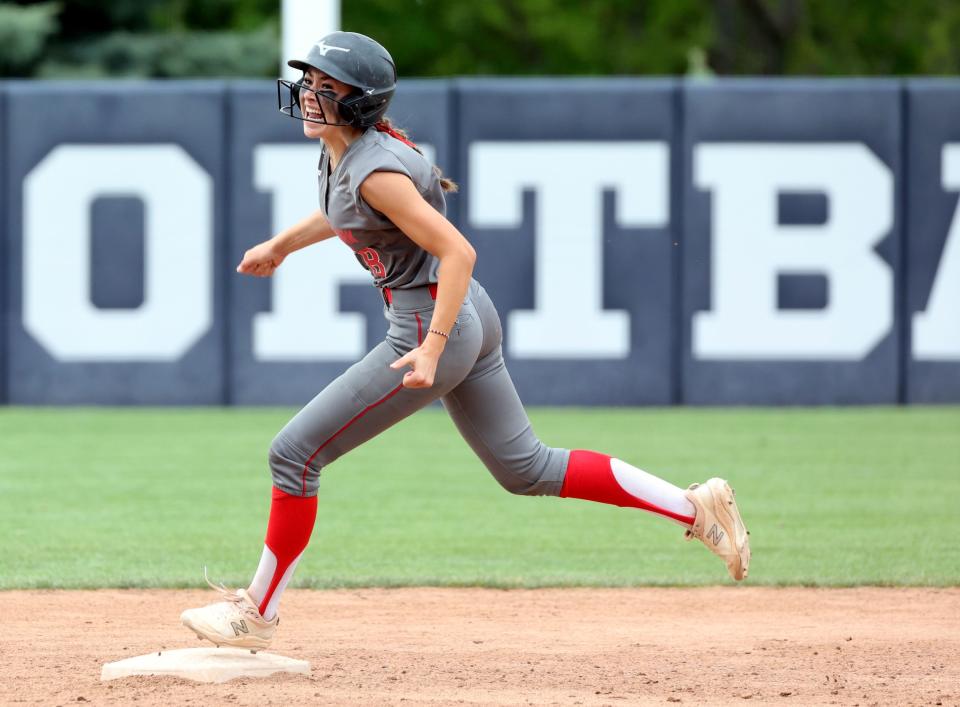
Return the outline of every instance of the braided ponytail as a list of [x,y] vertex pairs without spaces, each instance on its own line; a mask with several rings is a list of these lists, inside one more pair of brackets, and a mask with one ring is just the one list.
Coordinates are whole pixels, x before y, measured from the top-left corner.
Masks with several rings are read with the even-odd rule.
[[[392,121],[385,117],[372,126],[378,131],[385,133],[407,145],[422,155],[423,154],[419,147],[412,141],[406,131],[393,125]],[[456,182],[449,178],[444,176],[442,170],[434,164],[433,169],[439,179],[441,188],[445,192],[456,193],[459,188]]]

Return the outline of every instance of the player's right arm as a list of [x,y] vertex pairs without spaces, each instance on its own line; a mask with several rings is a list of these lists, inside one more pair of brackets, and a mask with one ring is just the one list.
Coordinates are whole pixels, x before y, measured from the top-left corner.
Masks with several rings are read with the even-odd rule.
[[321,210],[318,209],[307,217],[268,240],[261,243],[246,251],[241,262],[237,267],[237,272],[260,277],[269,277],[289,254],[318,242],[331,238],[335,233]]

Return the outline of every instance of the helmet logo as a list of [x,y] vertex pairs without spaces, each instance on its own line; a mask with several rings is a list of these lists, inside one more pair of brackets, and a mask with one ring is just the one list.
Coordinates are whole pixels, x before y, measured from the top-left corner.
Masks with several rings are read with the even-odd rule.
[[334,50],[345,52],[349,52],[351,50],[347,48],[343,48],[325,44],[323,40],[319,40],[317,44],[316,43],[316,48],[322,56],[326,56],[329,51]]

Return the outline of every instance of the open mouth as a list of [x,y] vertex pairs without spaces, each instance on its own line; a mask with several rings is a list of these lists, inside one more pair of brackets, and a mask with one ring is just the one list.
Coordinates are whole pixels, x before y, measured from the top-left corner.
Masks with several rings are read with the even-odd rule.
[[305,113],[305,117],[309,119],[323,120],[323,115],[318,111],[308,109]]

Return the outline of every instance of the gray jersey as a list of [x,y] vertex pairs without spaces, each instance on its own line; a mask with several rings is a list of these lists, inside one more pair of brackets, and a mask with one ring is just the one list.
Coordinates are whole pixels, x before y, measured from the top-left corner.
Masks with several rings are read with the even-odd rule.
[[376,286],[400,289],[418,287],[437,282],[438,259],[427,252],[410,239],[387,218],[364,201],[360,193],[361,184],[374,171],[398,172],[409,177],[425,200],[439,212],[445,215],[445,202],[440,182],[431,165],[422,155],[398,139],[374,129],[369,129],[350,145],[331,174],[329,153],[324,149],[318,169],[321,209],[341,240],[353,249],[358,260],[372,275]]

